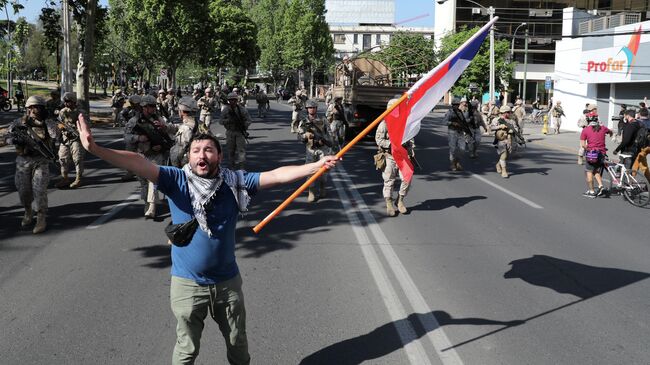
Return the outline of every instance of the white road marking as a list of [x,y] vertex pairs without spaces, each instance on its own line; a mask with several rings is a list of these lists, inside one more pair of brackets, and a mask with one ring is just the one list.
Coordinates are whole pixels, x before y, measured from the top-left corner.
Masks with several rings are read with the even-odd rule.
[[482,176],[474,174],[471,174],[471,176],[503,192],[528,205],[533,208],[538,209],[545,209],[541,206],[515,193],[510,191],[499,185],[490,181]]
[[387,262],[414,310],[419,314],[418,318],[427,332],[426,336],[430,341],[443,364],[450,365],[461,365],[463,363],[458,354],[454,349],[447,350],[443,352],[442,349],[448,349],[453,346],[446,335],[443,329],[433,314],[431,309],[417,287],[399,258],[393,249],[391,244],[370,212],[362,197],[354,186],[343,166],[339,164],[336,171],[342,178],[356,203],[357,208],[361,213],[365,221],[367,226],[372,233]]
[[133,193],[122,202],[112,207],[111,210],[106,213],[100,217],[94,222],[86,227],[86,229],[96,229],[109,220],[116,214],[129,205],[136,201],[140,198],[140,193]]
[[394,323],[404,349],[411,364],[415,365],[424,364],[431,364],[423,347],[418,341],[415,331],[409,322],[404,319],[408,316],[377,255],[368,236],[361,223],[355,209],[351,205],[347,194],[340,181],[339,175],[332,169],[332,179],[340,198],[347,216],[367,264],[389,314],[391,319]]

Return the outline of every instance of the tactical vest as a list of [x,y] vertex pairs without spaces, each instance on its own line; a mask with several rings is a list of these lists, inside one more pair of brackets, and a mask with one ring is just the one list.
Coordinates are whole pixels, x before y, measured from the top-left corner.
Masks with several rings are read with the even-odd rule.
[[[54,142],[53,138],[49,134],[46,122],[42,121],[36,121],[30,117],[26,116],[21,119],[20,125],[25,126],[32,131],[34,135],[42,141],[43,141],[46,146],[52,150],[54,150]],[[35,150],[24,144],[16,144],[15,147],[17,155],[23,156],[36,157],[41,157],[41,154]]]
[[239,105],[234,107],[229,106],[227,110],[228,116],[224,122],[224,126],[227,130],[231,131],[242,132],[246,130],[246,122],[243,114],[241,110]]

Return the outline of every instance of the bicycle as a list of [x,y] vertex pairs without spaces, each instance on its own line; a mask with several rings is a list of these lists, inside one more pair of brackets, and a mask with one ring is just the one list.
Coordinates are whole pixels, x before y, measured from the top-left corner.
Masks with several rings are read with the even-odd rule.
[[533,124],[543,124],[544,118],[544,117],[548,115],[549,110],[547,109],[541,109],[535,114],[531,113],[530,117]]
[[633,157],[627,154],[619,154],[619,161],[613,162],[605,154],[605,167],[609,176],[607,189],[610,194],[622,194],[628,202],[637,207],[644,207],[650,203],[650,196],[648,188],[649,185],[643,174],[637,174],[637,177],[631,175],[630,171],[623,162],[627,158]]

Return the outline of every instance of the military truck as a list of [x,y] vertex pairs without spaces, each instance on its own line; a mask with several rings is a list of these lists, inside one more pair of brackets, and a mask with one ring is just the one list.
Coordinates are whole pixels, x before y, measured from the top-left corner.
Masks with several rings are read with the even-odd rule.
[[403,94],[408,88],[394,86],[389,68],[381,61],[365,57],[358,57],[351,59],[344,58],[343,62],[337,65],[335,73],[335,82],[332,93],[333,97],[342,97],[347,120],[349,125],[346,131],[346,138],[351,139],[377,118],[380,114],[386,110],[387,102],[394,97]]

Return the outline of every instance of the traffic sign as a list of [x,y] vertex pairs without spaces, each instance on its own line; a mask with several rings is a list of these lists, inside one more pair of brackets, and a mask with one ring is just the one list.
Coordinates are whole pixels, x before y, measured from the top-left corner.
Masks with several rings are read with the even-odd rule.
[[551,89],[552,81],[550,76],[546,76],[545,81],[545,86],[544,86],[546,90],[550,90]]
[[160,72],[160,77],[165,78],[167,77],[167,69],[161,69]]

